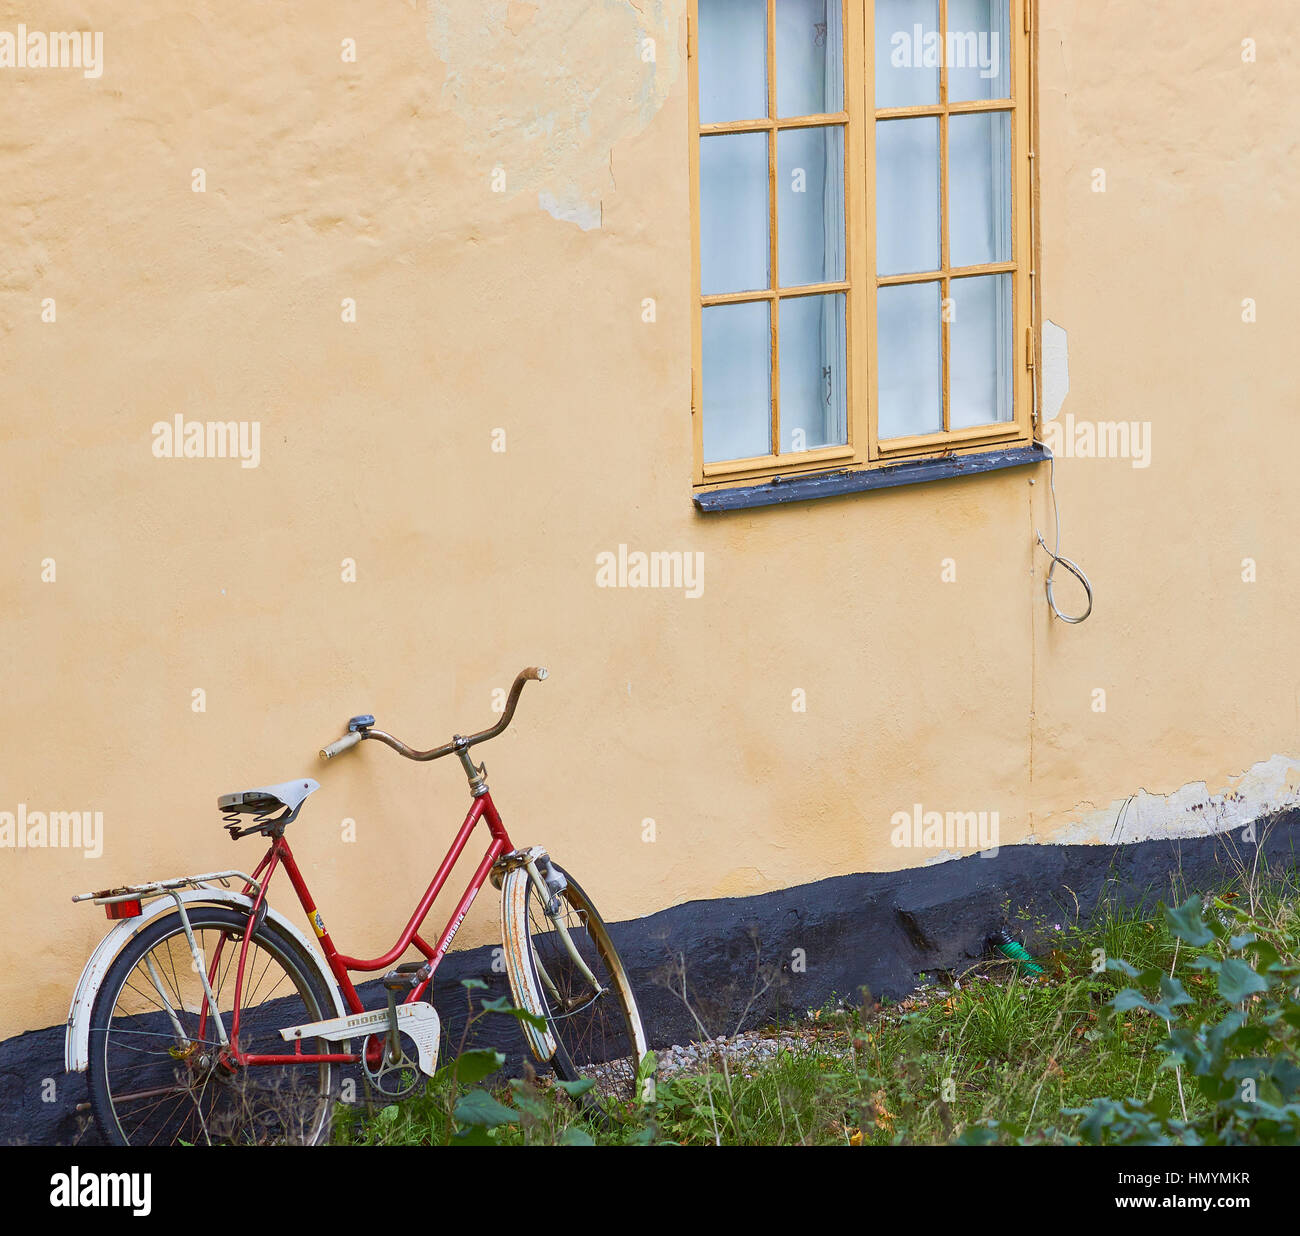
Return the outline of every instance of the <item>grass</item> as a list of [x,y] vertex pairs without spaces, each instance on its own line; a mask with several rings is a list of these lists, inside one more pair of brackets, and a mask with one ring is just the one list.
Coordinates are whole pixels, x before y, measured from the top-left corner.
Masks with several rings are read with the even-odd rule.
[[[417,1098],[368,1113],[352,1108],[340,1120],[335,1139],[352,1144],[442,1144],[466,1139],[518,1145],[568,1142],[737,1145],[940,1144],[973,1139],[1025,1144],[1074,1144],[1079,1138],[1080,1110],[1098,1098],[1164,1099],[1187,1120],[1205,1113],[1209,1104],[1159,1049],[1169,1031],[1164,1019],[1139,1008],[1116,1014],[1108,1003],[1129,980],[1103,967],[1113,957],[1180,978],[1198,1008],[1214,1003],[1213,982],[1194,963],[1195,953],[1172,934],[1163,914],[1109,907],[1088,928],[1061,927],[1039,977],[1026,976],[1014,962],[990,961],[961,974],[937,975],[915,995],[895,1004],[863,1001],[810,1012],[797,1026],[802,1046],[761,1064],[727,1062],[719,1071],[661,1079],[650,1108],[626,1111],[604,1128],[586,1122],[571,1103],[538,1079],[517,1080],[492,1092],[514,1115],[492,1128],[456,1120],[456,1104],[467,1090],[446,1074]],[[1300,912],[1294,883],[1253,880],[1248,888],[1220,893],[1221,900],[1245,906],[1284,959],[1300,961]]]

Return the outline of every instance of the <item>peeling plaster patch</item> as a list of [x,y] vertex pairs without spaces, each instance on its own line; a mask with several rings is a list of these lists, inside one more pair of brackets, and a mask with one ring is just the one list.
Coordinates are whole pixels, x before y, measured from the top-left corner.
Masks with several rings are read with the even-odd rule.
[[1102,809],[1085,812],[1055,827],[1047,826],[1049,844],[1088,844],[1129,843],[1154,839],[1177,839],[1217,834],[1244,827],[1255,819],[1300,804],[1300,758],[1277,754],[1270,759],[1256,764],[1213,795],[1204,782],[1190,783],[1168,795],[1150,794],[1141,790],[1129,800],[1119,800]]
[[925,859],[921,866],[927,867],[975,856],[991,859],[997,858],[999,853],[999,847],[992,847],[986,850],[955,851],[949,850],[943,850]]
[[[490,168],[504,170],[507,197],[526,192],[554,217],[589,230],[602,224],[601,198],[614,187],[610,164],[614,144],[643,130],[665,102],[678,74],[678,34],[683,0],[594,0],[571,9],[557,3],[541,7],[514,0],[427,0],[426,38],[447,69],[442,97],[477,138],[472,155]],[[646,39],[653,40],[653,59],[646,59]]]
[[1069,363],[1068,334],[1064,329],[1049,321],[1044,321],[1042,337],[1043,391],[1043,420],[1053,420],[1060,412],[1069,390]]
[[582,230],[587,231],[601,227],[602,219],[602,205],[600,200],[581,202],[566,201],[562,203],[547,191],[541,191],[538,195],[539,206],[557,220],[577,224]]
[[[1184,839],[1216,835],[1240,829],[1265,816],[1300,805],[1300,757],[1276,755],[1230,780],[1223,790],[1211,795],[1205,782],[1190,783],[1167,795],[1151,794],[1143,790],[1100,809],[1060,813],[1060,823],[1049,817],[1038,833],[1015,841],[1002,840],[1001,845],[1112,845],[1154,840]],[[939,851],[916,865],[925,868],[977,855],[996,859],[1000,847],[993,846],[986,850]]]

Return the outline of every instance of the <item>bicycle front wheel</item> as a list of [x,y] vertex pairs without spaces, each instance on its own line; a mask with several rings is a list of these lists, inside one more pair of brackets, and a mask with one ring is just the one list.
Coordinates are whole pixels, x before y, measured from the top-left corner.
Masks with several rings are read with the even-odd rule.
[[545,1032],[529,1027],[525,1034],[535,1055],[566,1081],[590,1080],[595,1084],[579,1102],[598,1113],[649,1096],[653,1081],[646,1064],[648,1049],[635,995],[604,922],[590,898],[572,878],[551,863],[562,890],[537,885],[523,866],[510,873],[503,887],[508,966],[516,1000],[524,1010],[546,1020]]

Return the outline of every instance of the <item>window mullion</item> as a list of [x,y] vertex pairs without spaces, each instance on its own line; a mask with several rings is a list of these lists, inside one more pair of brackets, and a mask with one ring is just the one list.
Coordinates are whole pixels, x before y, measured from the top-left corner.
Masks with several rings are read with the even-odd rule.
[[[940,102],[942,110],[939,116],[939,211],[941,234],[940,263],[943,274],[941,285],[941,385],[942,425],[945,434],[951,430],[951,344],[952,324],[950,320],[951,288],[950,272],[951,268],[949,201],[949,68],[946,50],[940,56]],[[940,47],[946,49],[948,27],[948,0],[939,0]]]
[[768,116],[771,126],[768,131],[769,182],[769,280],[774,293],[770,301],[770,352],[771,356],[770,452],[774,457],[781,454],[780,422],[780,360],[779,337],[780,298],[774,291],[780,287],[777,206],[777,131],[775,121],[777,115],[775,49],[776,0],[767,0],[767,50],[766,55]]

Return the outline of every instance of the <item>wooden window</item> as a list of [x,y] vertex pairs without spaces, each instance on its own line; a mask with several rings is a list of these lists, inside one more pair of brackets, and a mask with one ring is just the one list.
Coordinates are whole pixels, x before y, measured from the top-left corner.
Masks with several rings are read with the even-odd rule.
[[693,386],[697,484],[709,485],[844,467],[873,467],[911,457],[1028,442],[1032,424],[1029,0],[693,0],[688,28],[695,295]]

